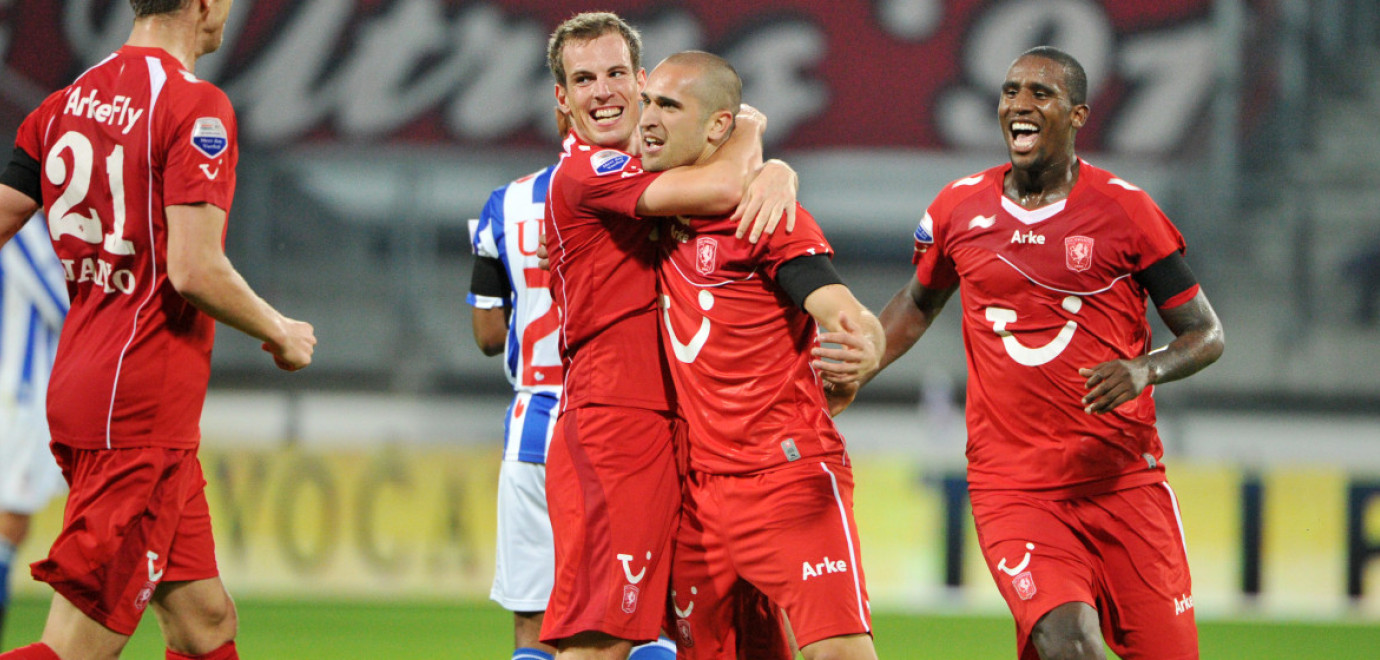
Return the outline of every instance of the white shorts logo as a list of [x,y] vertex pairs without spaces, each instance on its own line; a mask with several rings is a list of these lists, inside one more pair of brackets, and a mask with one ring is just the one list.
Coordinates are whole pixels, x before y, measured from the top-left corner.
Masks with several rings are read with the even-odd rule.
[[155,564],[159,557],[158,554],[148,550],[146,554],[148,561],[148,576],[150,582],[158,582],[164,574],[164,570],[157,570]]
[[1006,568],[1006,558],[1004,557],[999,561],[998,569],[1013,577],[1024,571],[1029,564],[1031,559],[1031,552],[1035,547],[1033,543],[1027,543],[1025,546],[1027,551],[1019,564],[1013,568]]
[[[630,562],[635,558],[631,555],[619,553],[616,557],[622,563],[622,567],[625,573],[625,576],[630,584],[637,584],[642,580],[648,567],[643,566],[639,572],[635,575],[631,572]],[[649,551],[646,556],[649,562],[651,558],[651,553]]]

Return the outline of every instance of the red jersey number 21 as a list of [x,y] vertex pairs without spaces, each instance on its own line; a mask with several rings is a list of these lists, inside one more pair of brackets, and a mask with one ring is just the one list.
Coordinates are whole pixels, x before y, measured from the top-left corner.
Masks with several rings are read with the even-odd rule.
[[[112,203],[113,227],[108,235],[102,235],[102,221],[96,208],[92,206],[90,218],[71,211],[85,200],[89,191],[95,162],[93,146],[87,136],[70,130],[56,142],[45,163],[45,175],[54,186],[66,186],[49,211],[50,235],[55,242],[65,235],[74,236],[90,244],[101,244],[106,252],[113,255],[133,255],[133,243],[123,238],[126,217],[124,181],[124,148],[117,144],[105,159],[105,170]],[[64,151],[72,153],[72,166],[70,174],[66,163],[61,156]]]

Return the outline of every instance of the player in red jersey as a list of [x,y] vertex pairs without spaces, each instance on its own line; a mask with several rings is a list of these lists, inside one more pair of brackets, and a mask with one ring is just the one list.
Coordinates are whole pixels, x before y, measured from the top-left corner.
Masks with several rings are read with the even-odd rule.
[[[796,231],[753,244],[735,239],[736,222],[728,216],[670,220],[662,229],[659,280],[665,298],[662,330],[682,416],[688,421],[689,474],[672,575],[673,599],[680,655],[690,658],[732,657],[736,645],[734,598],[746,584],[756,588],[785,610],[805,658],[875,658],[856,527],[852,513],[853,479],[844,441],[832,421],[820,371],[846,383],[876,368],[884,340],[881,323],[854,298],[831,265],[832,250],[812,215],[798,208]],[[733,112],[740,105],[741,81],[724,59],[698,51],[670,56],[651,73],[644,95],[641,125],[643,164],[651,172],[710,159],[733,130]],[[820,349],[819,341],[840,343],[840,348]]]
[[[1011,162],[953,182],[930,205],[915,234],[916,277],[891,300],[880,317],[888,335],[883,367],[907,351],[926,330],[955,290],[960,290],[967,361],[968,482],[979,539],[989,569],[1015,617],[1020,658],[1104,658],[1104,641],[1122,658],[1197,658],[1198,652],[1187,557],[1175,496],[1165,480],[1163,449],[1156,430],[1153,385],[1187,377],[1214,362],[1225,346],[1220,322],[1184,260],[1182,237],[1145,191],[1076,157],[1073,138],[1089,117],[1082,65],[1064,51],[1040,46],[1015,60],[1002,86],[998,114]],[[1152,353],[1146,295],[1176,339]]]
[[130,38],[121,49],[45,100],[20,126],[13,159],[0,180],[0,241],[9,239],[41,204],[55,250],[64,265],[71,304],[50,381],[48,412],[53,451],[71,487],[62,528],[47,558],[31,567],[36,579],[49,583],[56,592],[41,642],[0,656],[6,658],[117,658],[148,605],[153,605],[171,658],[235,658],[236,610],[218,576],[203,474],[196,456],[216,319],[259,339],[281,369],[292,371],[310,364],[315,340],[311,325],[285,318],[253,292],[224,256],[222,243],[234,189],[237,156],[235,115],[224,92],[193,76],[195,60],[219,47],[231,0],[130,0],[136,16]]
[[[660,173],[645,173],[632,147],[645,73],[640,66],[641,37],[615,14],[585,13],[568,20],[554,31],[547,51],[559,109],[570,117],[572,130],[547,196],[546,241],[550,256],[552,297],[562,312],[560,339],[566,387],[548,458],[548,501],[556,547],[555,585],[543,624],[542,641],[558,646],[560,657],[626,657],[632,641],[655,639],[661,624],[667,595],[671,540],[679,511],[680,495],[672,442],[674,419],[669,375],[658,344],[654,245],[645,216],[728,214],[744,202],[743,221],[779,217],[784,209],[794,209],[794,173],[782,164],[761,165],[760,136],[766,120],[753,110],[739,114],[739,129],[715,157],[699,165]],[[747,193],[743,183],[760,170]]]

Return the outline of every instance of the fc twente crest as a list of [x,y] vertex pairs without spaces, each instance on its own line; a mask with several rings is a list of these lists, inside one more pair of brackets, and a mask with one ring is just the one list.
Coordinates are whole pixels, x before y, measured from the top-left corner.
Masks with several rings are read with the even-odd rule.
[[1066,258],[1066,264],[1069,269],[1078,272],[1085,271],[1091,267],[1094,242],[1093,238],[1082,236],[1071,236],[1065,238]]
[[702,275],[707,276],[713,273],[717,267],[717,240],[711,236],[701,236],[697,238],[695,246],[696,258],[696,270]]

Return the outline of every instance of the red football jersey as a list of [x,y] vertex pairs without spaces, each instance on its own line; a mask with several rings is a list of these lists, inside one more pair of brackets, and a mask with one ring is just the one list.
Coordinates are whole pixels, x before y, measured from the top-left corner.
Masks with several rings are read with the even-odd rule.
[[621,151],[588,145],[572,132],[564,142],[565,151],[552,178],[546,202],[545,229],[551,271],[550,292],[561,314],[560,345],[565,375],[564,409],[594,404],[623,406],[665,411],[671,410],[670,377],[660,352],[656,315],[655,245],[649,236],[655,223],[637,218],[636,205],[642,193],[660,174],[644,172],[639,159]]
[[214,321],[178,294],[167,278],[165,206],[205,202],[229,211],[233,196],[237,156],[235,116],[225,93],[187,72],[179,61],[161,49],[126,46],[50,97],[22,123],[16,145],[40,163],[43,200],[55,249],[66,269],[71,309],[63,328],[48,394],[49,423],[54,442],[80,448],[170,447],[191,449],[199,443],[199,422],[209,377]]
[[664,255],[658,274],[665,297],[662,328],[681,413],[690,426],[690,466],[705,473],[746,475],[794,461],[834,457],[846,463],[844,442],[831,420],[819,377],[810,364],[818,332],[815,321],[788,296],[774,280],[781,265],[800,256],[833,253],[812,215],[799,208],[796,227],[790,234],[780,230],[755,245],[734,236],[737,223],[726,218],[667,222],[662,240]]
[[941,289],[959,282],[968,370],[967,404],[969,483],[974,489],[1019,489],[1043,492],[1053,497],[1108,491],[1163,480],[1162,447],[1156,429],[1152,388],[1108,414],[1094,415],[1084,412],[1085,379],[1077,370],[1115,359],[1131,359],[1151,348],[1145,291],[1131,276],[1185,246],[1181,235],[1144,191],[1080,160],[1080,175],[1068,199],[1034,210],[1023,209],[1003,195],[1003,179],[1009,163],[951,183],[935,198],[916,232],[915,263],[920,284]]

